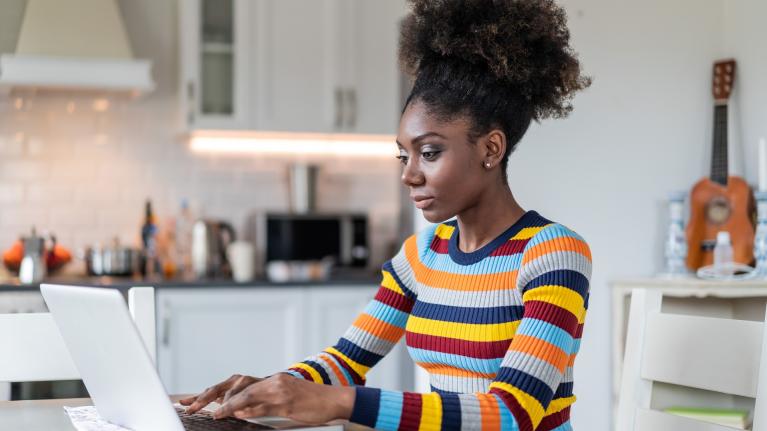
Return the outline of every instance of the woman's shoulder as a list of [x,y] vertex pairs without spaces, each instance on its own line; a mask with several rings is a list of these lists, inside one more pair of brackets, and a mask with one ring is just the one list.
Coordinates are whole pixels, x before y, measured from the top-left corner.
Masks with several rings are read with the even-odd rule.
[[552,271],[574,271],[583,274],[586,280],[590,279],[592,268],[592,257],[590,248],[586,240],[577,232],[564,224],[557,222],[549,222],[530,238],[523,251],[521,262],[521,276],[518,281],[524,286],[526,282],[542,273]]
[[550,242],[555,243],[566,243],[576,241],[588,246],[588,244],[584,237],[568,226],[559,222],[551,221],[549,220],[548,222],[539,227],[535,233],[530,238],[526,246],[526,249],[540,245],[542,243]]

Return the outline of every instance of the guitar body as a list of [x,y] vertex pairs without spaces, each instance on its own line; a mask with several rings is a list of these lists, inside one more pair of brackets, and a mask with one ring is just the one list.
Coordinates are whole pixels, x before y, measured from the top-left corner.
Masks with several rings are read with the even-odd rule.
[[730,233],[733,250],[733,258],[735,262],[749,265],[753,263],[753,246],[755,231],[754,221],[755,201],[750,187],[741,177],[729,176],[725,186],[706,178],[697,181],[690,194],[690,218],[686,232],[688,244],[687,266],[693,270],[713,263],[713,249],[718,231],[726,231]]

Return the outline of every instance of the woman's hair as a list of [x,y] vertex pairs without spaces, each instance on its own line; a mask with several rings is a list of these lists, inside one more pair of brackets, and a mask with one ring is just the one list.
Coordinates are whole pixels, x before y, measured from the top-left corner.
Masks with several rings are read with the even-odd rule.
[[507,138],[507,147],[501,165],[505,173],[509,156],[533,120],[566,117],[572,109],[571,101],[573,93],[590,85],[590,78],[582,76],[579,61],[569,45],[570,34],[566,24],[566,12],[552,0],[409,0],[412,10],[402,28],[399,51],[399,61],[404,71],[415,77],[414,86],[404,107],[415,101],[423,102],[429,113],[445,121],[464,115],[471,121],[469,136],[471,143],[494,128],[503,130]]

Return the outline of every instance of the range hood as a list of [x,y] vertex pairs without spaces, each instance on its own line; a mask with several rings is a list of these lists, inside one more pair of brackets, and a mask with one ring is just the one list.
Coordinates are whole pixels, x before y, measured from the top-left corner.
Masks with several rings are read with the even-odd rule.
[[0,55],[0,91],[5,92],[21,89],[110,92],[125,93],[135,97],[149,92],[155,87],[151,75],[151,61],[134,59],[116,0],[28,0],[19,36],[15,54]]

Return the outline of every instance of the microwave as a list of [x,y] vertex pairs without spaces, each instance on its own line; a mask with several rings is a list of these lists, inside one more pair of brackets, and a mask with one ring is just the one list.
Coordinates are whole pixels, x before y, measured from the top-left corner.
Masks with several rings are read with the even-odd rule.
[[364,214],[336,213],[307,214],[267,213],[261,216],[259,249],[261,247],[262,269],[270,261],[297,261],[320,260],[331,256],[337,267],[367,267],[369,258],[368,216]]

